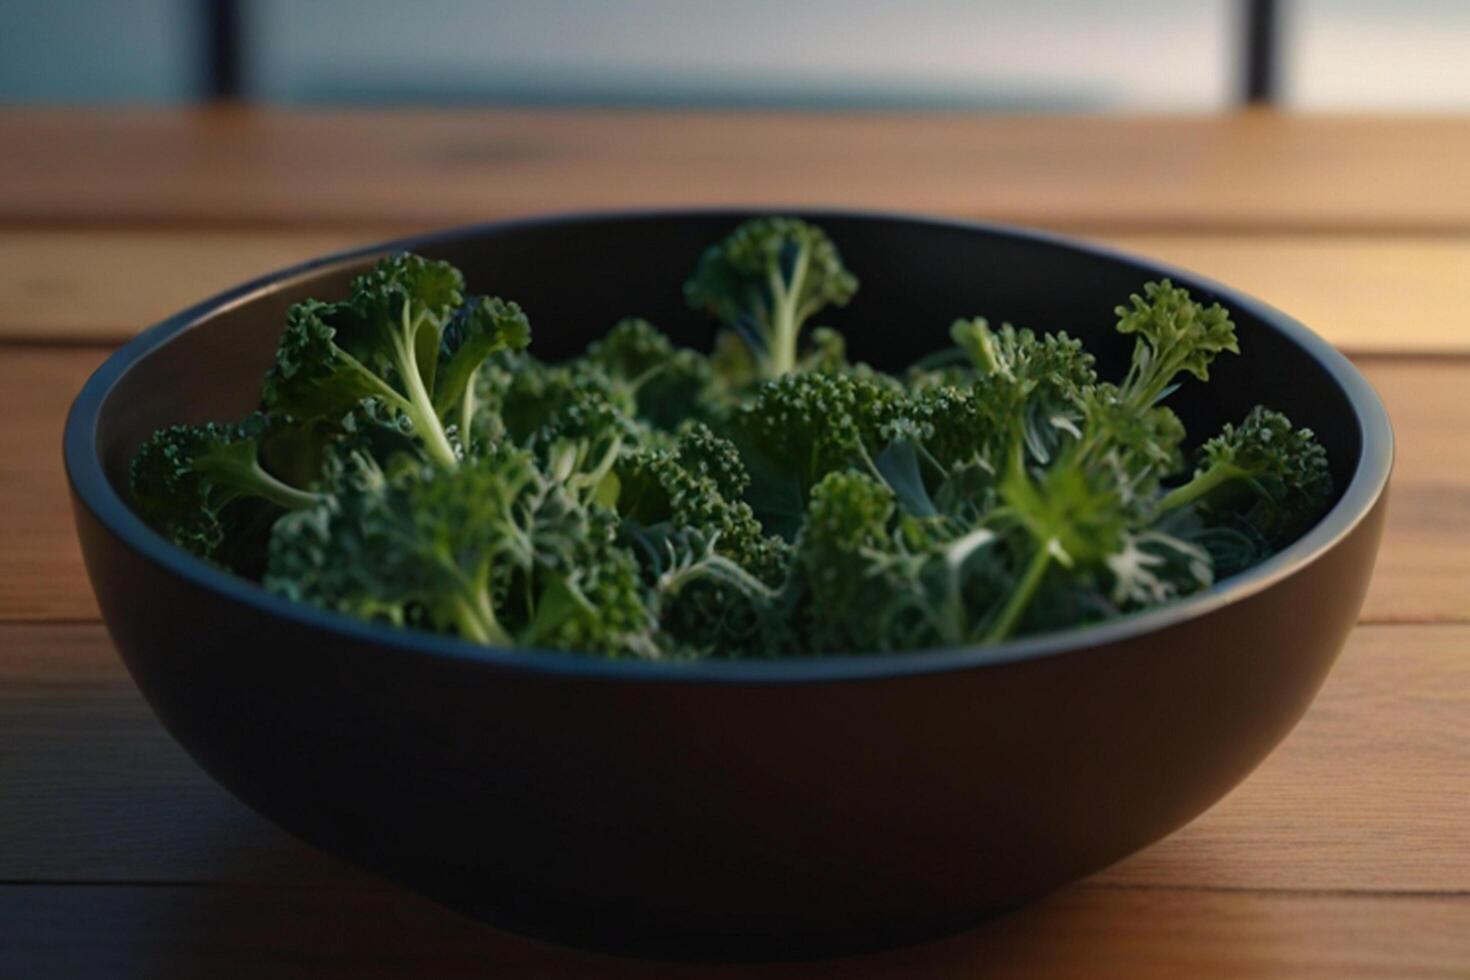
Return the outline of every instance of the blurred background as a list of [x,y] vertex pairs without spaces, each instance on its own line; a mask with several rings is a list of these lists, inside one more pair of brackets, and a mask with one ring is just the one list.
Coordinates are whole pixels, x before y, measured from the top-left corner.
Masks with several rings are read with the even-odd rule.
[[984,0],[428,0],[5,0],[0,43],[0,102],[11,104],[181,104],[222,97],[273,105],[640,106],[1061,112],[1192,112],[1222,110],[1250,100],[1303,110],[1428,112],[1470,108],[1470,4],[1453,0],[1030,0],[1024,4]]

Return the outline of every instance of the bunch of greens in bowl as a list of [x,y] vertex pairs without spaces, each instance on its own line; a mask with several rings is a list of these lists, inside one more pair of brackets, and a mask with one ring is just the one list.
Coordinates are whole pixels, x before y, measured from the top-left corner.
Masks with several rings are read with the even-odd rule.
[[952,324],[949,345],[895,376],[849,360],[840,334],[811,322],[823,309],[852,301],[859,284],[821,229],[793,218],[752,219],[701,255],[683,293],[718,322],[709,353],[678,347],[644,319],[624,319],[572,361],[545,364],[530,353],[531,324],[514,301],[468,295],[458,269],[408,253],[388,257],[353,282],[347,299],[294,305],[262,387],[260,409],[241,421],[161,429],[142,446],[131,466],[132,502],[147,522],[178,544],[281,595],[368,620],[453,634],[478,643],[640,658],[767,657],[910,650],[980,644],[1099,621],[1167,603],[1259,562],[1313,524],[1332,498],[1325,452],[1310,431],[1259,405],[1185,456],[1185,428],[1166,401],[1186,375],[1205,382],[1215,357],[1239,352],[1230,316],[1166,281],[1146,284],[1117,309],[1117,331],[1134,339],[1126,375],[1105,381],[1079,340],[974,318]]

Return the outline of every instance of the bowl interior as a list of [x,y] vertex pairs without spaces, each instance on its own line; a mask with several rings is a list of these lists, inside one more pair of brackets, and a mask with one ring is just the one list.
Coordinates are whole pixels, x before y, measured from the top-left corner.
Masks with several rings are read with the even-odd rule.
[[[893,371],[948,344],[947,328],[956,318],[980,315],[1041,331],[1068,331],[1097,355],[1103,377],[1121,379],[1132,343],[1114,332],[1114,308],[1148,281],[1168,274],[1204,299],[1217,299],[1233,312],[1242,354],[1217,358],[1208,385],[1188,379],[1170,401],[1197,442],[1260,403],[1287,413],[1298,424],[1314,428],[1328,452],[1339,495],[1358,466],[1364,438],[1349,396],[1322,357],[1325,345],[1310,349],[1267,321],[1285,319],[1254,301],[1208,281],[1127,256],[1027,233],[960,224],[847,214],[808,215],[827,230],[862,284],[852,304],[817,318],[845,333],[853,357]],[[601,216],[471,228],[401,243],[403,247],[453,262],[465,272],[470,290],[518,300],[532,319],[534,353],[549,360],[572,356],[623,316],[643,315],[682,344],[707,349],[715,331],[709,318],[685,307],[680,287],[704,248],[730,231],[744,216],[733,213]],[[335,298],[383,249],[375,249],[285,275],[222,304],[209,302],[159,329],[176,331],[133,363],[107,394],[98,416],[97,449],[112,487],[125,498],[128,462],[142,440],[160,425],[239,417],[254,408],[289,305],[306,297]]]

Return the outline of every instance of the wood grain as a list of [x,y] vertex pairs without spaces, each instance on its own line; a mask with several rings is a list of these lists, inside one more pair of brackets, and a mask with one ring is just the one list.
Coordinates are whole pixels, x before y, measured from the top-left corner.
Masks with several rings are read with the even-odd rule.
[[0,231],[0,339],[37,344],[119,343],[147,326],[219,292],[270,271],[353,246],[394,237],[388,229],[372,231],[187,232],[68,230]]
[[0,347],[0,372],[6,380],[0,387],[0,512],[0,621],[93,618],[98,616],[75,537],[61,455],[62,433],[67,408],[87,377],[108,353],[97,349],[61,350]]
[[1146,891],[1074,888],[1018,913],[929,944],[860,957],[752,967],[649,963],[560,949],[496,931],[393,889],[55,887],[0,887],[0,943],[7,967],[16,977],[119,978],[360,978],[581,977],[686,980],[715,977],[806,978],[1029,978],[1078,977],[1159,980],[1269,977],[1275,980],[1462,977],[1470,955],[1470,896],[1402,897]]
[[[1107,885],[1275,890],[1470,891],[1470,710],[1470,670],[1465,666],[1470,626],[1360,626],[1312,710],[1293,734],[1241,788],[1188,828],[1093,879]],[[298,844],[240,806],[193,764],[156,724],[98,626],[0,626],[0,782],[8,797],[0,818],[0,881],[362,884],[363,876]]]
[[988,116],[965,114],[835,114],[643,111],[270,111],[215,109],[191,111],[7,110],[0,117],[0,222],[225,225],[443,225],[540,210],[674,205],[691,203],[836,205],[928,211],[1069,228],[1454,231],[1470,230],[1470,198],[1463,181],[1470,155],[1470,127],[1458,118],[1299,117],[1256,112],[1214,117]]
[[[1470,359],[1410,359],[1365,357],[1358,362],[1385,399],[1399,439],[1388,525],[1378,564],[1362,616],[1364,622],[1470,621],[1470,487],[1463,467],[1470,454]],[[0,471],[0,622],[95,619],[97,612],[76,546],[60,454],[62,424],[67,406],[86,377],[105,356],[105,349],[90,348],[0,347],[0,363],[11,383],[0,386],[0,449],[11,462]]]
[[1189,883],[1213,888],[1433,891],[1470,891],[1470,660],[1470,626],[1363,626],[1353,631],[1341,659],[1303,722],[1250,778],[1205,815],[1172,836],[1099,875],[1095,880],[1127,885],[1174,886]]
[[1139,234],[1089,235],[1109,244],[1175,264],[1243,290],[1290,314],[1349,354],[1398,353],[1470,353],[1470,236],[1379,236]]
[[103,629],[95,625],[0,626],[0,874],[0,881],[97,882],[364,882],[367,878],[288,837],[240,804],[211,780],[163,730],[135,688]]
[[[344,230],[271,230],[235,231],[91,229],[0,231],[0,339],[33,343],[116,343],[163,317],[255,276],[320,255],[401,235],[407,229],[385,227]],[[1470,236],[1331,236],[1279,234],[1222,235],[1152,233],[1094,234],[1087,237],[1192,269],[1245,290],[1294,315],[1341,348],[1354,352],[1470,353]]]
[[1362,618],[1367,622],[1470,621],[1470,521],[1470,400],[1470,361],[1445,359],[1361,360],[1364,373],[1383,398],[1395,430],[1396,458],[1391,483],[1388,524]]

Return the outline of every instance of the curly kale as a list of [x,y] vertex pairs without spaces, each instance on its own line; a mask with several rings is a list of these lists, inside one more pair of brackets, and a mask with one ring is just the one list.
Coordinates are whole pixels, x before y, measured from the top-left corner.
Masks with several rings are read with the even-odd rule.
[[749,482],[734,446],[698,424],[683,431],[673,449],[643,449],[625,456],[618,466],[616,508],[622,520],[625,539],[636,552],[658,594],[664,631],[680,649],[730,656],[732,649],[745,650],[758,636],[786,574],[790,550],[782,539],[767,534],[748,504],[739,499],[739,491]]
[[1188,373],[1201,381],[1208,381],[1210,364],[1221,352],[1240,353],[1233,326],[1227,312],[1217,303],[1206,307],[1193,300],[1187,291],[1166,280],[1145,284],[1143,295],[1132,294],[1129,305],[1116,307],[1118,333],[1135,336],[1135,347],[1130,371],[1120,387],[1126,403],[1139,407],[1151,405],[1166,394],[1168,386],[1180,372]]
[[647,649],[653,624],[631,555],[614,545],[618,522],[606,509],[581,506],[567,491],[539,471],[532,456],[522,449],[503,448],[480,455],[451,470],[427,463],[387,476],[364,456],[345,469],[351,474],[320,505],[290,514],[277,523],[271,539],[265,584],[280,593],[365,618],[380,618],[398,624],[414,621],[485,644],[567,647],[609,653]]
[[1209,439],[1192,441],[1167,399],[1179,385],[1206,382],[1216,358],[1239,348],[1228,312],[1166,281],[1148,284],[1116,310],[1118,334],[1133,341],[1127,374],[1106,380],[1079,339],[969,317],[952,323],[948,345],[896,376],[850,361],[842,334],[808,324],[821,309],[848,304],[858,285],[825,232],[795,218],[749,220],[705,252],[683,290],[688,303],[721,321],[702,354],[637,318],[622,319],[578,357],[552,364],[531,356],[529,320],[513,301],[470,295],[454,267],[413,255],[391,255],[354,280],[340,301],[306,300],[290,308],[257,412],[238,422],[167,427],[146,440],[131,463],[131,496],[139,514],[170,540],[279,594],[350,616],[499,647],[555,648],[605,656],[682,659],[847,654],[979,645],[1137,612],[1186,596],[1263,560],[1309,528],[1334,499],[1326,452],[1311,431],[1260,405]]
[[792,590],[803,647],[814,652],[839,652],[855,649],[900,650],[980,642],[989,603],[987,598],[1001,585],[997,532],[981,524],[946,516],[918,517],[902,513],[891,489],[866,474],[850,470],[830,473],[815,489],[794,552]]
[[141,446],[131,464],[130,477],[133,501],[141,516],[176,543],[201,556],[214,557],[233,530],[250,521],[261,505],[279,512],[313,506],[320,498],[308,488],[294,486],[267,470],[261,461],[263,442],[282,427],[264,413],[256,413],[237,424],[178,425],[157,431]]
[[668,337],[642,318],[628,318],[617,322],[605,337],[589,345],[582,361],[587,365],[600,368],[610,383],[614,394],[626,413],[642,420],[654,428],[672,431],[688,418],[715,418],[719,415],[718,396],[713,369],[708,358],[691,349],[676,348]]
[[363,398],[376,398],[408,418],[430,457],[441,465],[454,466],[460,455],[446,432],[444,417],[464,422],[473,410],[462,405],[476,371],[487,357],[502,349],[522,349],[529,343],[529,323],[517,306],[493,299],[464,304],[462,275],[453,266],[411,255],[398,255],[382,261],[352,283],[348,299],[337,303],[310,301],[291,307],[275,360],[263,383],[263,401],[270,412],[300,419],[341,417]]
[[793,217],[756,218],[739,226],[728,238],[706,250],[683,290],[690,306],[710,312],[747,342],[759,379],[777,379],[797,368],[801,330],[808,320],[827,306],[846,306],[858,288],[857,278],[846,269],[834,244],[821,229]]
[[1157,502],[1159,512],[1192,505],[1210,518],[1243,519],[1271,543],[1278,544],[1298,534],[1324,510],[1333,489],[1326,454],[1309,428],[1294,428],[1285,415],[1256,405],[1238,427],[1227,423],[1219,435],[1207,441],[1199,450],[1200,461],[1191,480],[1169,491]]

